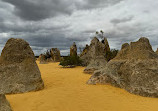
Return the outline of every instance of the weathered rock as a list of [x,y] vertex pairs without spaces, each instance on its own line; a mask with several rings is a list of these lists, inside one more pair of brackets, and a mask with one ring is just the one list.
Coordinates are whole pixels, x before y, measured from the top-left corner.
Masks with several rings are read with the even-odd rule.
[[11,107],[5,96],[5,95],[0,94],[0,111],[12,111],[11,108]]
[[106,58],[106,52],[110,50],[108,43],[106,38],[104,38],[104,40],[100,42],[95,36],[91,42],[90,46],[86,45],[86,46],[81,55],[80,56],[82,60],[84,65],[86,66],[90,64],[88,63],[92,62],[90,61],[93,60],[99,56],[102,56],[103,59],[103,56],[106,60],[105,56]]
[[114,86],[122,88],[126,90],[131,93],[137,94],[143,96],[154,97],[158,97],[158,55],[153,51],[148,39],[143,37],[144,38],[140,38],[137,42],[131,42],[130,45],[128,44],[127,43],[122,45],[122,49],[121,50],[114,59],[107,63],[106,67],[105,68],[94,72],[94,73],[88,81],[87,83],[90,84],[110,84]]
[[86,55],[89,49],[89,45],[87,44],[86,43],[86,47],[85,47],[80,55],[80,57],[85,58],[83,57],[82,56]]
[[131,42],[130,45],[126,43],[122,45],[122,49],[121,50],[115,58],[116,59],[144,59],[142,60],[146,59],[144,60],[148,59],[152,59],[157,58],[157,56],[152,49],[152,48],[150,44],[148,39],[143,37],[136,42]]
[[38,59],[40,62],[38,63],[42,64],[46,64],[48,62],[44,54],[41,54]]
[[85,48],[80,56],[83,62],[83,65],[87,66],[85,70],[84,69],[84,73],[92,74],[94,71],[99,69],[103,67],[107,64],[106,56],[106,52],[109,51],[110,51],[109,45],[106,38],[104,38],[104,40],[100,42],[95,36],[94,38],[91,42],[90,46],[89,47],[87,44]]
[[5,96],[6,95],[1,95],[0,93],[0,111],[12,111],[11,108],[11,107]]
[[70,48],[70,56],[77,56],[77,47],[75,41],[72,46]]
[[45,64],[51,62],[60,62],[60,52],[57,48],[53,48],[51,49],[49,50],[51,51],[46,50],[48,51],[44,54],[41,54],[38,59],[40,62],[40,64]]
[[102,41],[104,45],[105,43],[105,49],[106,53],[108,51],[110,51],[109,42],[108,44],[107,38],[103,38],[105,39]]
[[16,39],[12,38],[8,40],[3,50],[2,51],[0,61],[0,81],[1,79],[0,88],[0,94],[20,93],[22,93],[32,91],[36,91],[44,88],[44,84],[41,78],[41,75],[38,67],[35,60],[34,54],[31,48],[27,42],[22,39]]
[[60,62],[60,58],[61,60],[60,56],[61,58],[60,51],[56,48],[52,48],[50,51],[51,57],[54,63],[55,62]]
[[91,74],[93,74],[95,70],[98,70],[104,68],[106,66],[107,62],[105,58],[106,57],[100,56],[96,57],[96,58],[91,60],[88,66],[84,69],[84,73]]

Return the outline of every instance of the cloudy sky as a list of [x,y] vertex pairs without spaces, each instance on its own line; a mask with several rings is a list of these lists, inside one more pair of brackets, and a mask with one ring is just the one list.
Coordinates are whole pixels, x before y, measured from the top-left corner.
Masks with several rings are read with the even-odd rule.
[[90,43],[91,38],[94,36],[95,32],[102,29],[105,33],[104,34],[107,38],[109,42],[111,48],[120,49],[122,43],[138,40],[138,38],[144,36],[149,38],[154,50],[158,47],[158,0],[0,0],[0,51],[3,48],[7,40],[12,37],[15,38],[22,38],[29,42],[36,55],[40,54],[53,47],[60,48],[62,55],[68,54],[70,45],[74,42],[76,42],[78,47],[82,47]]

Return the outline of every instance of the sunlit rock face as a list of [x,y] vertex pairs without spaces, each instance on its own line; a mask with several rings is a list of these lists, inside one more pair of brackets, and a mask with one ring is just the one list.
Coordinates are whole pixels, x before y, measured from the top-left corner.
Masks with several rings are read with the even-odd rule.
[[94,72],[94,71],[104,68],[106,66],[107,62],[104,56],[98,56],[100,57],[96,57],[96,58],[91,60],[87,67],[84,69],[84,73],[89,74],[93,74]]
[[17,93],[22,93],[32,91],[36,91],[44,88],[44,84],[42,78],[41,79],[41,74],[38,67],[36,63],[36,60],[33,52],[31,48],[27,42],[22,39],[18,39],[10,38],[5,45],[4,49],[2,51],[0,61],[0,94]]
[[90,46],[86,45],[86,46],[82,53],[80,57],[81,57],[82,60],[84,65],[87,66],[85,70],[83,71],[86,73],[91,74],[96,70],[103,68],[107,63],[106,56],[106,52],[111,50],[110,49],[108,42],[106,38],[103,39],[105,40],[100,41],[95,37],[94,37],[91,42]]
[[136,42],[131,42],[130,44],[126,43],[122,45],[122,48],[114,59],[107,63],[106,67],[103,68],[103,69],[95,71],[94,73],[88,81],[87,83],[90,84],[110,84],[114,86],[122,88],[128,91],[128,92],[143,96],[154,97],[158,97],[158,55],[153,51],[148,39],[144,37],[142,37]]

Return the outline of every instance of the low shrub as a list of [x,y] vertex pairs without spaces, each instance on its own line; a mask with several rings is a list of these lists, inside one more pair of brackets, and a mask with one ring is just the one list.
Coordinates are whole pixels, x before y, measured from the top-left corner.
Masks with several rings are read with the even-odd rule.
[[59,65],[60,65],[64,67],[70,67],[81,66],[82,64],[82,60],[78,57],[80,56],[65,56],[67,57],[63,57],[61,60]]

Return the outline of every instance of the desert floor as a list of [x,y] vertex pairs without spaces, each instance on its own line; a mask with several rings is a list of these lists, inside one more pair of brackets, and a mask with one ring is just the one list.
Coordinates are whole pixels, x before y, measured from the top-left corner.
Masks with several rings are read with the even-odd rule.
[[83,71],[83,67],[72,68],[68,68],[64,69],[57,65],[60,63],[52,63],[48,64],[38,64],[45,84],[45,89],[40,91],[35,92],[31,92],[23,94],[7,95],[7,97],[14,111],[158,111],[158,99],[154,98],[148,98],[134,95],[127,92],[121,89],[117,88],[107,85],[87,85],[86,82],[89,79],[90,75],[84,74]]

